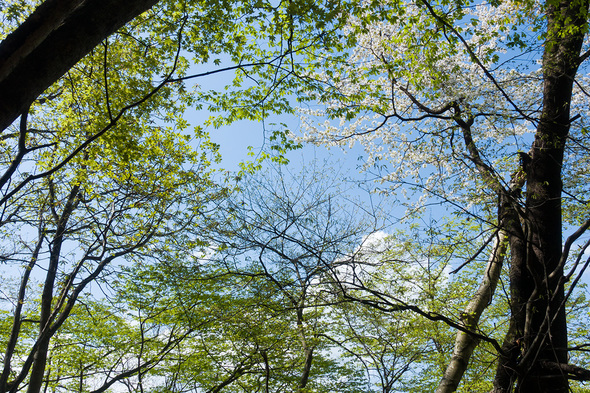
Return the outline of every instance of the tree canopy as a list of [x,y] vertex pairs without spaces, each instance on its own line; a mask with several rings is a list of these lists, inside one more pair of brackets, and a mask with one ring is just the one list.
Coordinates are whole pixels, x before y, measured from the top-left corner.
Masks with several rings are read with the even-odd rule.
[[[321,98],[327,105],[321,115],[341,120],[340,125],[310,126],[309,140],[324,143],[363,143],[369,155],[368,166],[377,168],[388,193],[395,193],[403,204],[405,192],[411,192],[409,218],[418,218],[429,204],[440,203],[450,211],[433,230],[444,238],[447,224],[462,225],[474,218],[479,224],[477,232],[486,241],[473,256],[454,255],[458,263],[472,261],[495,236],[497,243],[509,243],[510,321],[505,337],[493,339],[499,356],[493,391],[568,391],[568,380],[588,374],[568,364],[566,302],[585,268],[580,269],[586,243],[577,252],[571,248],[590,224],[584,213],[587,199],[586,171],[579,165],[586,160],[586,110],[587,94],[585,66],[588,3],[583,1],[563,2],[417,2],[382,2],[349,21],[348,33],[358,41],[347,63],[328,63],[318,78],[328,86]],[[467,364],[470,350],[462,349],[462,339],[477,331],[477,320],[466,314],[461,320],[466,335],[459,334],[454,355],[464,364],[442,380],[439,391],[454,391]],[[493,263],[502,263],[503,255],[498,255]],[[574,283],[566,293],[565,286],[571,279]],[[570,234],[562,241],[564,227]],[[492,293],[495,282],[487,287]]]
[[[0,46],[0,258],[1,392],[40,391],[242,392],[419,391],[566,392],[587,390],[588,311],[583,277],[588,265],[588,90],[588,1],[377,0],[373,1],[191,1],[1,0],[3,24]],[[401,214],[395,218],[383,207],[355,200],[346,180],[330,178],[328,167],[306,164],[297,176],[285,156],[304,142],[344,147],[360,143],[366,151],[360,168],[378,181],[364,184]],[[244,119],[261,122],[271,115],[300,117],[303,130],[277,129],[270,138],[270,149],[231,175],[219,169],[219,147],[210,140],[208,130]],[[192,108],[211,112],[208,124],[189,124],[186,114]],[[227,76],[218,89],[202,89],[198,80],[223,74]]]

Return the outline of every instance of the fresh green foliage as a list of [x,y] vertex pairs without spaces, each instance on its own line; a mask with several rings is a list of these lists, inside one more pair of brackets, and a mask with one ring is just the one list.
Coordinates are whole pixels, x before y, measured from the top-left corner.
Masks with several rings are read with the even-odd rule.
[[[491,235],[502,228],[514,239],[528,242],[527,251],[561,239],[537,243],[509,228],[536,235],[540,201],[550,182],[531,177],[518,158],[532,143],[550,143],[531,154],[560,146],[564,165],[553,157],[536,175],[557,164],[564,195],[557,225],[585,231],[588,211],[587,96],[587,39],[578,54],[551,54],[563,41],[586,34],[587,4],[582,2],[492,1],[288,1],[164,0],[105,40],[37,99],[24,116],[0,137],[0,254],[2,262],[0,302],[0,344],[3,351],[0,391],[30,390],[95,392],[127,390],[145,392],[433,392],[444,374],[459,330],[477,335],[478,344],[458,391],[491,391],[497,362],[507,360],[503,340],[517,348],[504,369],[516,370],[512,377],[525,384],[527,372],[518,369],[533,339],[511,329],[519,290],[506,268],[483,319],[473,324],[463,311],[485,276]],[[352,202],[322,167],[305,166],[301,177],[289,177],[286,154],[302,146],[283,123],[271,133],[269,150],[242,164],[234,185],[215,170],[221,157],[207,130],[242,120],[264,121],[271,115],[290,115],[299,111],[310,142],[342,146],[361,143],[367,151],[366,170],[374,170],[389,203],[405,210],[392,235],[381,231],[382,214]],[[584,365],[588,334],[584,290],[578,281],[586,265],[586,242],[553,275],[531,265],[538,253],[510,259],[508,269],[524,265],[535,284],[524,307],[531,321],[541,314],[538,305],[563,290],[547,287],[553,276],[571,280],[564,299],[575,363]],[[551,101],[543,80],[563,63],[575,64],[575,88],[557,111],[568,108],[568,117],[550,129],[568,128],[562,139],[542,133]],[[2,38],[26,19],[38,1],[0,0]],[[185,112],[193,108],[212,112],[205,124],[189,125]],[[228,77],[212,90],[205,80],[223,72]],[[557,6],[580,11],[574,16],[554,12]],[[547,306],[552,322],[558,313]],[[574,392],[588,390],[572,383]],[[529,192],[531,182],[542,191]]]
[[[52,391],[101,391],[119,388],[121,384],[141,389],[183,390],[197,385],[217,390],[239,378],[245,391],[258,390],[272,354],[274,368],[283,363],[301,364],[301,353],[296,357],[277,349],[284,341],[289,348],[297,336],[291,333],[292,315],[263,315],[260,302],[268,291],[263,282],[256,287],[231,276],[178,290],[162,275],[155,282],[149,272],[156,273],[193,255],[207,245],[206,233],[219,225],[211,213],[230,190],[211,167],[219,162],[218,147],[211,142],[202,124],[192,128],[183,117],[187,107],[208,108],[221,114],[210,121],[214,127],[241,119],[261,120],[271,113],[291,112],[285,95],[304,82],[292,77],[305,68],[297,62],[303,50],[314,52],[316,47],[329,46],[342,9],[337,4],[302,1],[276,4],[272,2],[184,1],[163,1],[105,40],[37,99],[20,121],[5,132],[0,141],[0,161],[3,165],[0,187],[3,281],[10,283],[2,293],[3,366],[0,378],[0,391],[17,390],[28,384],[31,391],[39,391],[43,385]],[[2,1],[3,37],[26,19],[36,2]],[[225,71],[233,81],[225,92],[202,90],[192,79]],[[283,154],[299,145],[289,140],[287,131],[279,130],[273,136],[272,160],[286,163]],[[287,369],[274,383],[294,385],[296,378]],[[232,283],[248,288],[234,294],[222,289]],[[244,165],[250,173],[261,167],[258,162]],[[285,330],[285,337],[268,334]],[[194,370],[211,370],[195,376]],[[326,359],[326,368],[336,367]],[[214,341],[227,336],[228,342]]]

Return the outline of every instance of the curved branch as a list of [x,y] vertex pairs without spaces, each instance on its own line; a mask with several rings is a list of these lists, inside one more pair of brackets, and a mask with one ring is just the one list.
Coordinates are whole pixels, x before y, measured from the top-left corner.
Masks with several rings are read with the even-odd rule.
[[538,123],[536,119],[532,118],[523,112],[510,97],[487,68],[481,61],[462,35],[457,31],[453,25],[449,23],[437,13],[427,0],[420,0],[426,7],[431,15],[442,25],[450,30],[461,42],[471,58],[479,68],[483,71],[485,75],[494,85],[515,110],[518,113],[525,119],[530,121],[535,124]]
[[131,20],[156,4],[159,0],[45,0],[21,25],[0,43],[0,119],[0,132],[7,128],[34,100],[104,39]]
[[[111,129],[116,126],[125,113],[134,108],[144,103],[156,94],[166,85],[172,80],[172,76],[177,68],[179,58],[181,49],[180,39],[173,64],[170,70],[164,79],[148,93],[140,99],[122,108],[116,116],[110,120],[108,124],[99,131],[85,140],[60,162],[52,168],[44,172],[28,176],[12,190],[4,195],[0,200],[0,205],[5,203],[26,185],[31,182],[51,175],[62,168],[83,150]],[[178,30],[179,38],[186,23],[186,18]]]

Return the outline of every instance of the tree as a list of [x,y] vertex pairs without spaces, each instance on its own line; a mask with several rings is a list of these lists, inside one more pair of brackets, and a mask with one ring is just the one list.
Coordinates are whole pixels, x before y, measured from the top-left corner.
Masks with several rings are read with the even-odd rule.
[[[131,1],[124,6],[101,2],[48,0],[29,18],[0,44],[3,62],[0,66],[1,109],[3,173],[0,180],[4,256],[7,264],[23,264],[20,287],[3,297],[12,304],[4,326],[10,326],[0,379],[0,390],[16,391],[25,383],[33,393],[55,381],[47,372],[58,331],[78,308],[76,302],[89,284],[106,279],[117,258],[145,256],[157,248],[176,256],[180,249],[193,250],[198,241],[188,236],[207,202],[218,197],[208,172],[209,156],[196,154],[183,140],[181,114],[186,106],[208,102],[223,115],[211,122],[216,125],[244,118],[263,120],[269,112],[291,112],[286,93],[304,91],[329,105],[322,115],[343,121],[340,126],[313,127],[315,141],[333,143],[364,142],[369,154],[367,166],[379,170],[387,192],[408,191],[417,197],[398,201],[410,206],[404,220],[419,219],[430,202],[444,205],[450,214],[434,211],[434,224],[423,228],[437,242],[436,247],[416,246],[425,259],[442,261],[433,269],[439,277],[446,264],[469,265],[481,260],[499,265],[505,245],[509,251],[510,315],[491,318],[503,327],[493,333],[479,320],[485,298],[493,294],[497,275],[482,278],[483,297],[477,294],[463,316],[455,309],[434,309],[417,299],[401,297],[370,275],[362,280],[327,268],[342,299],[364,303],[384,312],[411,312],[458,329],[457,344],[473,338],[493,348],[498,358],[493,391],[568,391],[570,379],[590,380],[590,372],[568,361],[570,351],[584,349],[585,341],[568,348],[567,309],[586,266],[584,237],[590,225],[587,215],[587,170],[586,121],[587,1],[495,1],[480,4],[468,1],[366,2],[255,2],[192,2],[160,1],[157,8],[123,27],[128,20],[153,4]],[[183,83],[193,77],[220,72],[216,68],[189,76],[187,52],[195,63],[219,65],[222,54],[231,58],[236,88],[224,93],[214,91],[189,93]],[[237,359],[210,390],[219,390],[258,365],[268,372],[268,358],[254,345],[253,350],[235,354]],[[117,369],[118,359],[106,373],[121,372],[97,389],[107,389],[111,383],[137,375],[139,389],[145,370],[171,347],[158,344],[147,358],[140,343],[137,368]],[[301,291],[292,292],[273,274],[265,274],[300,313]],[[42,291],[31,294],[35,268],[45,262]],[[453,390],[465,367],[448,367],[459,371],[439,385],[443,391]],[[467,364],[475,341],[464,347],[458,344],[454,359]],[[137,317],[142,338],[153,316]],[[215,155],[215,148],[197,128],[205,151]],[[84,385],[85,365],[71,373]],[[476,253],[467,255],[465,244],[477,243]],[[308,366],[304,366],[299,385],[305,385]],[[303,346],[313,361],[314,344]],[[52,72],[35,72],[41,63]],[[292,273],[298,258],[289,258]],[[139,303],[141,310],[150,310],[150,304]],[[572,235],[562,240],[563,228]],[[25,327],[32,320],[37,329]],[[11,124],[20,115],[20,125]]]
[[[331,47],[338,44],[338,36],[332,34],[334,27],[341,23],[347,4],[319,3],[304,1],[276,6],[268,2],[261,2],[253,5],[246,2],[233,4],[211,1],[199,5],[192,2],[167,0],[162,8],[173,10],[171,14],[166,14],[170,26],[182,13],[202,22],[203,26],[191,26],[193,42],[184,49],[196,55],[195,62],[208,61],[210,54],[227,53],[237,65],[229,68],[238,69],[255,67],[250,76],[259,73],[271,85],[253,89],[256,94],[251,99],[266,101],[265,110],[286,108],[284,99],[272,104],[277,82],[287,83],[286,76],[302,68],[286,56],[318,46]],[[0,42],[0,53],[3,59],[0,70],[0,130],[5,130],[16,118],[24,113],[37,97],[54,83],[87,54],[110,35],[136,17],[157,4],[159,0],[130,0],[121,5],[118,1],[78,0],[59,1],[55,0],[36,1],[32,4],[41,4],[34,12],[24,18],[30,7],[29,3],[11,4],[6,9],[6,27],[18,22],[18,27]],[[226,26],[212,25],[223,15],[226,21],[233,21]],[[269,50],[264,50],[254,44],[257,39],[264,40]],[[196,9],[203,9],[206,19],[193,14]],[[222,31],[234,33],[233,42],[223,35]],[[228,110],[229,101],[220,105]],[[248,65],[246,61],[256,59],[253,64]],[[203,46],[193,45],[200,41]],[[240,20],[238,16],[243,16],[245,21]]]
[[[328,392],[337,391],[357,392],[366,391],[361,369],[352,367],[358,362],[345,362],[333,353],[340,350],[329,337],[336,331],[340,322],[332,316],[336,308],[327,279],[330,268],[334,268],[366,231],[367,223],[357,222],[350,205],[336,181],[326,178],[322,171],[326,166],[310,163],[300,174],[294,175],[282,165],[267,167],[254,174],[244,173],[238,185],[240,189],[216,205],[207,234],[208,249],[189,255],[171,255],[167,252],[156,252],[162,263],[147,263],[146,259],[139,259],[128,277],[144,277],[139,283],[130,283],[131,289],[124,295],[148,305],[161,304],[162,315],[160,321],[182,321],[189,326],[200,325],[189,339],[180,344],[178,359],[169,362],[164,375],[198,391],[228,391],[235,392],[268,391]],[[143,286],[159,290],[144,290]]]
[[[582,1],[513,2],[425,1],[372,3],[356,13],[346,32],[357,41],[347,63],[325,61],[325,72],[315,76],[326,83],[321,96],[311,91],[310,99],[319,98],[328,104],[324,112],[304,111],[308,116],[319,114],[341,120],[340,126],[315,126],[311,121],[308,139],[320,143],[363,143],[369,155],[366,167],[383,168],[381,180],[390,185],[389,192],[410,191],[422,196],[407,215],[418,219],[429,203],[441,204],[455,216],[480,221],[484,232],[505,233],[509,250],[510,312],[505,339],[492,338],[464,320],[456,325],[463,333],[495,343],[498,361],[494,384],[494,392],[568,392],[569,380],[588,380],[590,372],[568,362],[568,331],[565,307],[588,262],[582,263],[587,242],[576,251],[572,248],[590,226],[586,213],[587,171],[578,166],[588,160],[586,138],[586,112],[587,94],[585,73],[588,2]],[[457,263],[473,261],[493,243],[485,241],[477,253],[469,257],[447,251]],[[456,354],[467,364],[470,352]],[[563,227],[571,234],[562,241]],[[455,217],[440,220],[462,222]],[[440,391],[453,391],[453,386]]]
[[[134,18],[154,5],[158,0],[131,0],[123,3],[116,1],[96,1],[74,0],[68,1],[46,0],[21,25],[0,43],[0,56],[3,60],[0,66],[0,89],[3,93],[0,97],[0,130],[4,130],[8,126],[31,105],[35,99],[62,76],[89,52],[111,34]],[[44,72],[38,72],[41,65]]]
[[[17,226],[23,234],[11,244],[4,243],[4,263],[13,268],[23,269],[21,283],[17,292],[7,294],[4,300],[11,302],[12,326],[3,359],[4,363],[2,377],[3,391],[17,391],[26,380],[29,391],[38,391],[42,383],[51,376],[46,372],[48,359],[53,356],[50,343],[59,333],[80,299],[84,305],[91,300],[84,300],[83,294],[92,285],[95,292],[100,288],[107,294],[110,279],[120,268],[120,260],[133,255],[142,255],[152,247],[158,247],[170,237],[193,225],[201,205],[208,202],[217,192],[202,154],[207,152],[194,152],[186,145],[179,143],[178,133],[155,128],[136,141],[136,147],[143,153],[127,160],[120,160],[119,152],[102,144],[86,150],[85,161],[92,157],[91,164],[72,164],[67,171],[56,173],[42,183],[28,189],[26,197],[21,196],[16,208],[2,228],[5,234],[18,233]],[[37,327],[36,331],[22,328],[23,324],[32,324]],[[37,279],[43,285],[40,293],[34,290]],[[179,209],[188,209],[189,213],[178,214]],[[167,156],[161,154],[162,147],[166,147]]]
[[[228,220],[219,219],[221,226],[217,236],[212,238],[212,244],[220,245],[219,262],[222,271],[251,279],[250,287],[260,296],[259,306],[268,309],[271,315],[283,314],[295,343],[286,346],[293,347],[291,355],[295,361],[286,369],[293,373],[293,382],[278,390],[311,391],[358,390],[353,373],[330,354],[332,344],[324,339],[330,329],[330,299],[324,283],[330,271],[350,252],[363,233],[370,231],[373,221],[361,220],[355,213],[353,203],[347,203],[340,186],[333,180],[325,178],[323,170],[327,164],[306,163],[300,174],[293,175],[283,165],[249,176],[243,181],[239,192],[220,206],[217,213]],[[274,330],[272,334],[281,335],[280,330]]]
[[[236,72],[235,87],[245,78],[259,79],[261,87],[250,88],[251,102],[242,102],[239,110],[232,103],[231,121],[241,118],[262,118],[268,110],[285,108],[276,86],[294,65],[290,56],[304,49],[324,44],[331,35],[318,36],[316,22],[329,27],[334,10],[322,4],[304,2],[275,5],[270,2],[244,3],[163,1],[147,13],[140,14],[157,2],[133,1],[120,4],[91,1],[46,1],[29,16],[30,3],[11,2],[2,17],[9,21],[2,31],[20,25],[0,43],[2,95],[0,119],[4,133],[0,142],[1,163],[0,194],[3,265],[20,273],[6,281],[20,283],[1,295],[5,304],[2,325],[9,327],[5,331],[0,391],[39,391],[43,388],[63,389],[62,381],[77,380],[79,390],[105,391],[116,383],[129,383],[135,377],[140,389],[142,375],[166,359],[196,327],[168,324],[163,331],[153,330],[151,322],[161,310],[136,302],[140,315],[126,315],[129,309],[105,312],[116,276],[131,259],[148,256],[155,248],[171,254],[194,249],[200,240],[187,235],[199,225],[206,204],[225,195],[227,190],[215,183],[210,165],[218,159],[217,149],[199,125],[190,134],[182,113],[189,106],[202,106],[205,100],[221,105],[215,92],[189,91],[184,81],[224,71]],[[115,343],[81,335],[79,341],[69,341],[75,323],[109,327],[94,323],[95,315],[109,315],[138,341]],[[67,360],[67,354],[79,353],[86,344],[97,345],[91,356]],[[189,60],[210,69],[188,75]],[[220,56],[228,57],[231,65],[220,69]],[[72,368],[57,368],[52,361],[60,359]],[[262,51],[255,38],[273,43]],[[125,343],[134,351],[122,352]],[[11,123],[20,114],[20,124]],[[311,20],[305,15],[314,8]]]

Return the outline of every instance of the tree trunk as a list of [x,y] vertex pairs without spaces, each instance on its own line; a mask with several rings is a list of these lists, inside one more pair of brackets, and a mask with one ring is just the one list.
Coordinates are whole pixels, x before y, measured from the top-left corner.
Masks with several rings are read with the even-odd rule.
[[310,348],[304,348],[305,359],[304,363],[304,367],[300,380],[299,385],[299,389],[302,390],[306,387],[308,382],[312,365],[313,359],[313,354],[314,348],[312,347]]
[[[56,227],[56,231],[52,242],[53,246],[50,255],[48,268],[42,293],[39,326],[38,346],[35,352],[31,369],[31,373],[27,389],[27,393],[39,393],[41,389],[43,382],[51,337],[49,333],[52,320],[53,309],[52,308],[54,287],[57,277],[59,264],[61,256],[61,250],[64,240],[64,234],[66,230],[70,216],[75,209],[79,201],[79,193],[80,187],[77,185],[72,189]],[[16,382],[14,388],[18,386]]]
[[[509,392],[514,381],[518,392],[540,392],[565,393],[570,390],[566,373],[553,372],[544,366],[548,364],[567,364],[567,328],[565,310],[562,304],[564,297],[563,267],[560,263],[562,242],[561,192],[562,188],[561,170],[565,145],[570,126],[570,108],[573,82],[577,71],[586,24],[588,5],[587,0],[558,1],[546,5],[547,25],[548,30],[542,65],[544,74],[543,106],[531,153],[531,161],[526,170],[527,180],[526,201],[523,220],[524,234],[511,233],[511,247],[513,270],[511,274],[512,321],[504,344],[507,356],[500,359],[495,385],[495,392]],[[525,249],[512,249],[512,242],[518,242],[517,236],[526,244]]]
[[7,127],[45,90],[55,82],[104,39],[135,17],[152,7],[159,0],[46,0],[13,32],[0,43],[0,115],[0,132]]
[[[485,309],[490,303],[495,291],[500,275],[507,247],[506,240],[506,235],[504,231],[500,230],[496,236],[495,242],[486,267],[483,278],[477,291],[472,299],[465,309],[461,317],[461,324],[470,331],[475,332],[481,315]],[[453,355],[437,388],[436,393],[452,393],[456,390],[467,367],[472,354],[480,340],[465,332],[459,331],[456,337]]]
[[526,236],[521,223],[521,214],[508,192],[501,195],[500,212],[500,225],[507,233],[510,251],[510,270],[509,274],[510,282],[510,316],[509,327],[502,348],[502,353],[500,354],[494,382],[494,393],[506,393],[511,392],[516,379],[516,371],[518,359],[522,355],[519,347],[526,318],[524,305],[515,299],[526,299],[534,286],[530,273],[526,266],[527,254],[527,245]]

